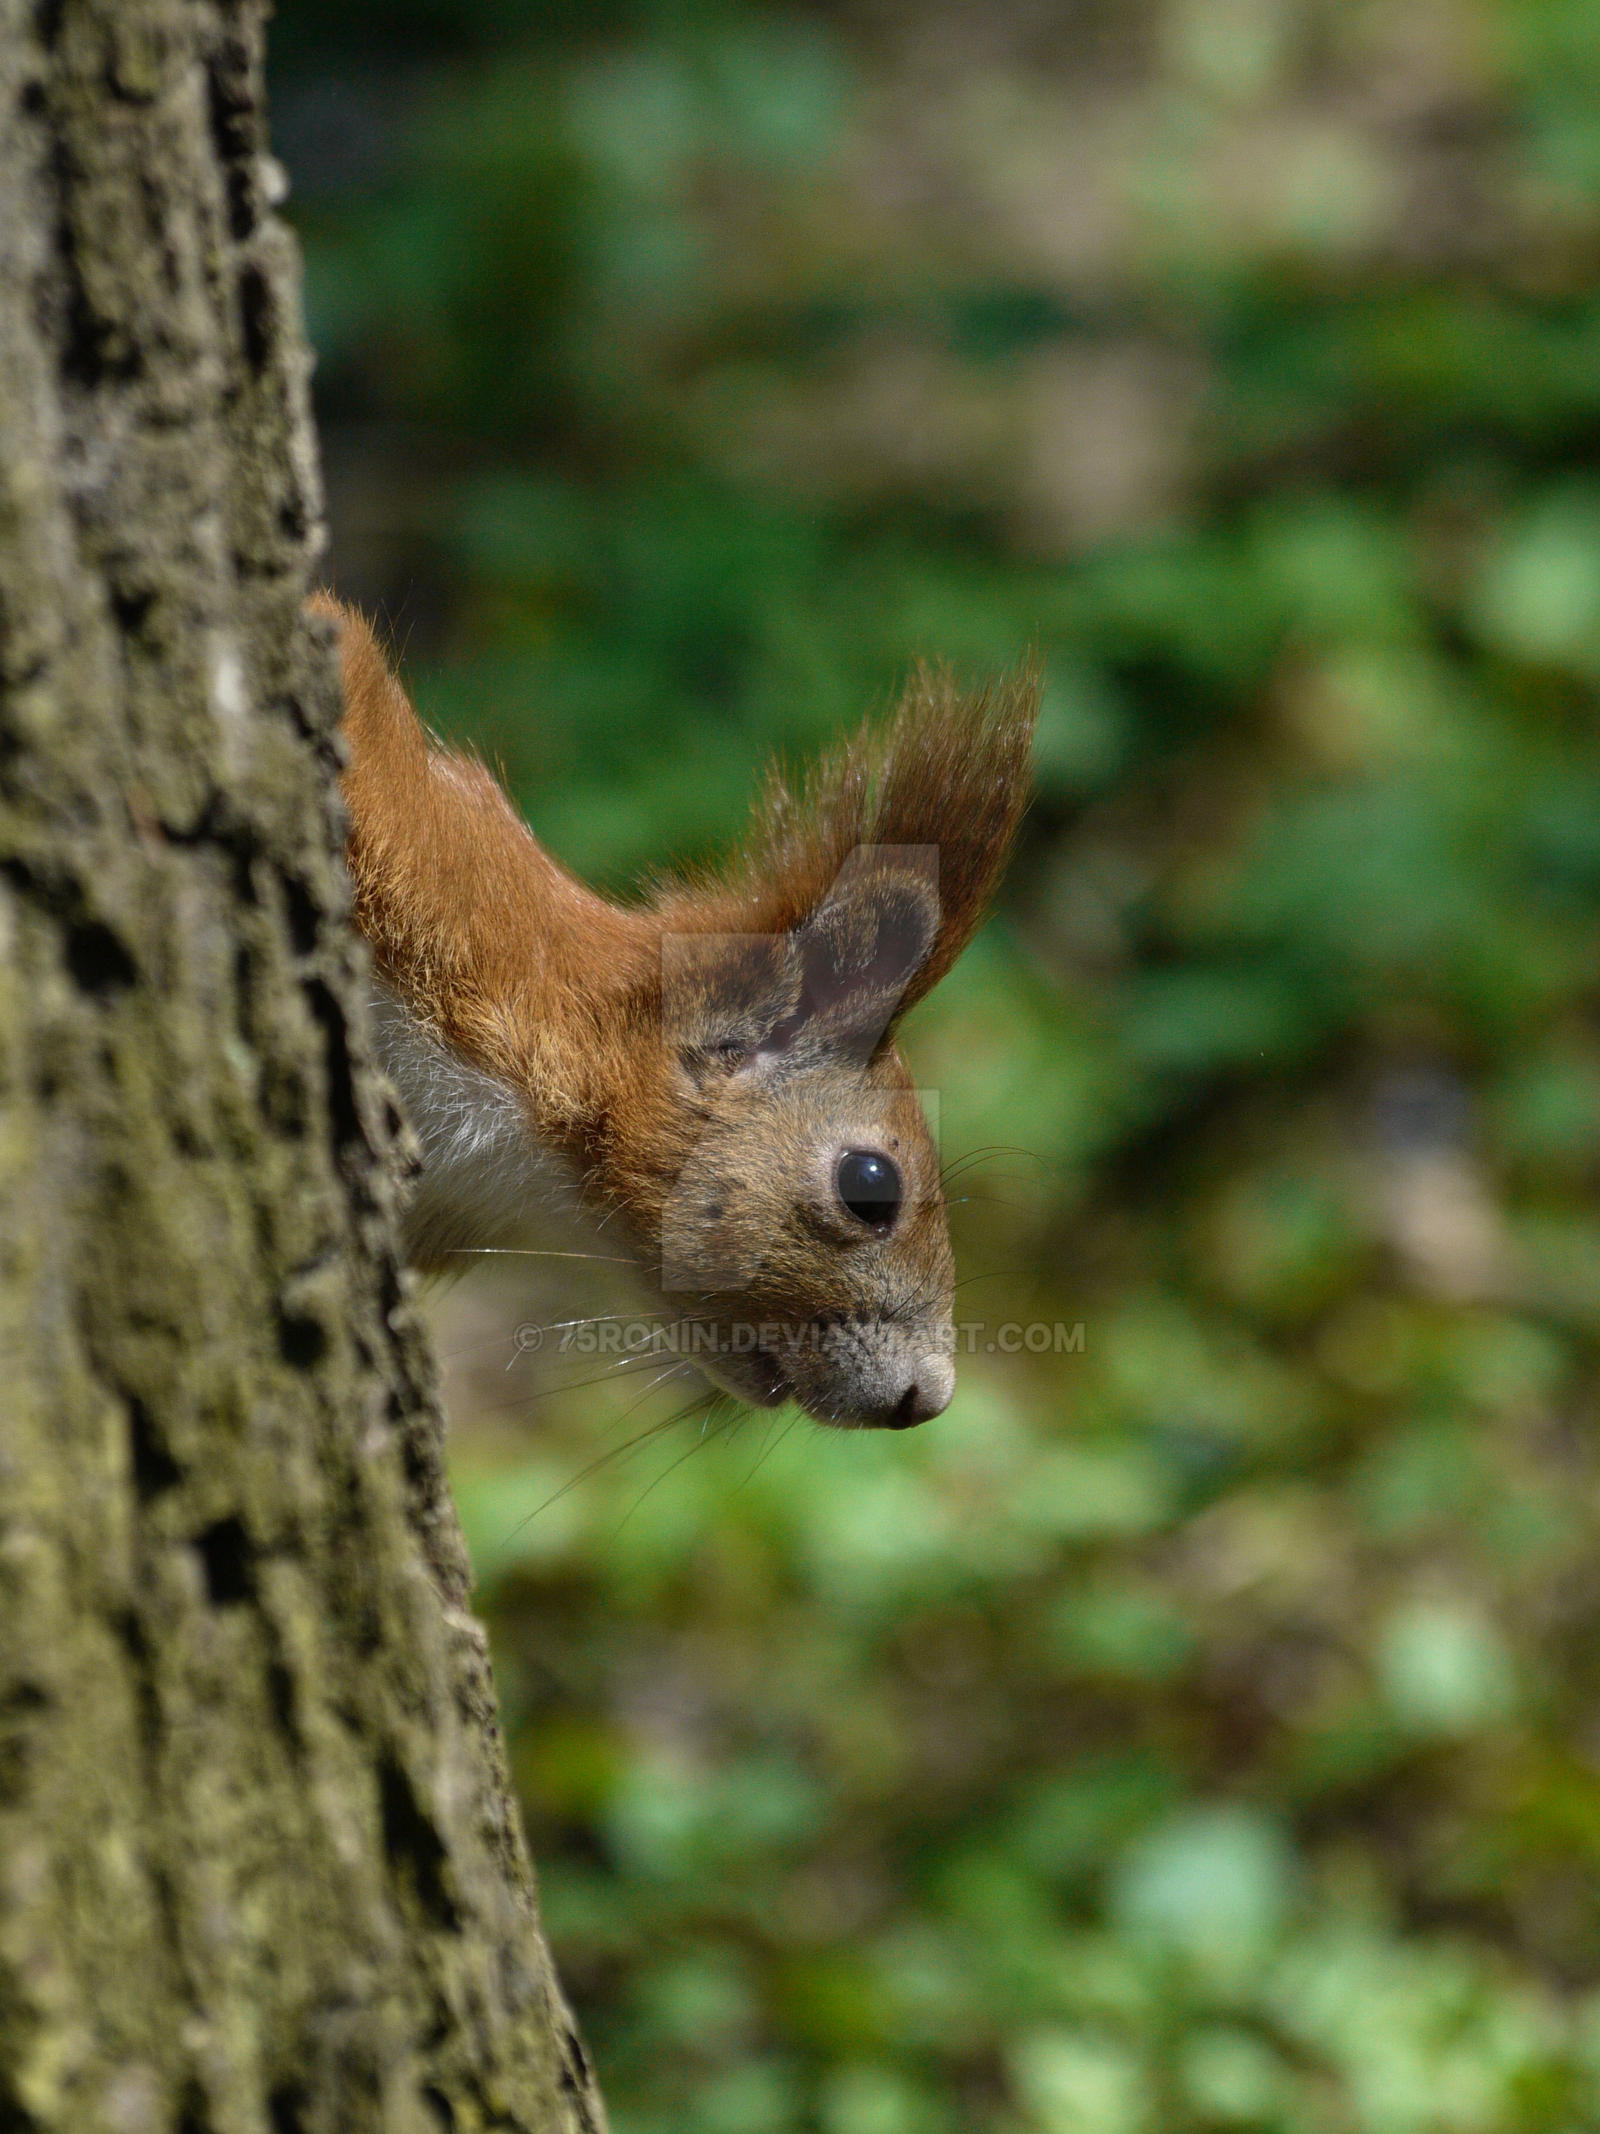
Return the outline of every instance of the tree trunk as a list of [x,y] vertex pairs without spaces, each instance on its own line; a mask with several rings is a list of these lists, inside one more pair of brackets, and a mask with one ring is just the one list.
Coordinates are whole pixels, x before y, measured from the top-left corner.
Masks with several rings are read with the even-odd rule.
[[293,251],[274,215],[261,109],[261,0],[0,0],[0,2129],[6,2134],[356,2134],[356,2130],[599,2129],[604,2117],[542,1943],[458,1529],[443,1480],[432,1373],[395,1258],[391,1179],[398,1122],[370,1069],[333,794],[336,687],[329,643],[300,614],[320,519]]

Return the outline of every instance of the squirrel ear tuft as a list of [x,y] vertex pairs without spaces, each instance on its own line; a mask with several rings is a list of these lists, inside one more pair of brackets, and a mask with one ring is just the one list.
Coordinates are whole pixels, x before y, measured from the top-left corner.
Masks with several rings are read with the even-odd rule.
[[[693,932],[703,944],[691,954],[704,976],[703,1005],[722,992],[739,1028],[727,1042],[705,1040],[723,1056],[788,1053],[808,1045],[870,1051],[949,969],[980,924],[1028,801],[1031,741],[1040,693],[1039,670],[1031,663],[983,688],[964,691],[944,670],[918,670],[889,721],[870,724],[817,762],[796,787],[773,773],[743,852],[730,868],[659,888],[654,907],[667,942]],[[764,939],[776,946],[777,967],[754,958],[763,980],[752,987],[748,953],[734,954],[734,943]],[[785,992],[787,997],[752,1045],[747,1033]],[[715,968],[726,950],[725,983]]]
[[937,913],[937,937],[918,960],[898,1010],[922,998],[952,965],[979,926],[1028,802],[1032,735],[1040,696],[1039,670],[1031,664],[978,690],[965,690],[943,669],[918,670],[889,721],[870,723],[816,763],[796,787],[772,776],[741,865],[727,885],[753,925],[806,936],[858,865],[874,877],[905,867],[926,883]]

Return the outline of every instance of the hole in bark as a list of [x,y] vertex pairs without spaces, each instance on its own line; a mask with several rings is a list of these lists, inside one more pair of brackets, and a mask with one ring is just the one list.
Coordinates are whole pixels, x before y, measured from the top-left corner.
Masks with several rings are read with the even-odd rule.
[[306,2123],[307,2093],[299,2084],[285,2084],[274,2088],[268,2096],[268,2112],[273,2134],[304,2134]]
[[137,979],[137,969],[126,948],[109,926],[99,920],[78,921],[68,929],[66,941],[66,961],[73,978],[82,990],[96,997],[104,998],[126,990]]
[[251,370],[259,375],[265,370],[270,350],[272,319],[272,293],[269,283],[258,266],[245,266],[239,277],[239,296],[245,355]]
[[167,1447],[161,1440],[149,1412],[141,1401],[134,1399],[129,1403],[129,1431],[133,1477],[138,1495],[147,1501],[178,1485],[183,1477],[183,1471]]
[[361,1126],[356,1101],[346,1026],[341,1003],[323,980],[310,980],[307,989],[309,1004],[324,1033],[329,1110],[337,1141],[342,1145],[360,1138]]
[[426,2086],[421,2093],[421,2100],[429,2109],[442,2134],[452,2134],[457,2125],[457,2121],[453,2106],[445,2095],[434,2086]]
[[36,0],[34,11],[35,34],[40,42],[48,48],[53,48],[59,37],[63,11],[63,0]]
[[562,2038],[563,2063],[561,2077],[563,2087],[573,2094],[581,2094],[591,2081],[591,2067],[581,2041],[573,2029],[564,2027]]
[[448,1931],[456,1931],[460,1919],[444,1880],[445,1849],[439,1833],[418,1802],[408,1776],[392,1755],[384,1760],[380,1773],[381,1807],[385,1853],[396,1870],[412,1879],[419,1899],[433,1920]]
[[136,635],[142,627],[154,603],[155,593],[146,587],[128,590],[112,590],[111,603],[114,616],[124,635]]
[[301,1314],[280,1312],[278,1333],[280,1354],[293,1369],[306,1370],[313,1368],[326,1353],[328,1342],[327,1331],[318,1319]]
[[238,39],[231,39],[223,45],[207,76],[210,124],[215,146],[225,174],[231,234],[237,241],[249,237],[256,221],[251,175],[254,144],[254,113],[249,94],[249,59]]
[[314,899],[304,884],[291,876],[285,880],[285,904],[292,945],[297,955],[308,956],[316,949],[320,927],[320,912]]
[[198,1536],[195,1545],[203,1563],[209,1600],[215,1607],[236,1604],[252,1599],[255,1591],[252,1546],[240,1520],[231,1516],[212,1525]]

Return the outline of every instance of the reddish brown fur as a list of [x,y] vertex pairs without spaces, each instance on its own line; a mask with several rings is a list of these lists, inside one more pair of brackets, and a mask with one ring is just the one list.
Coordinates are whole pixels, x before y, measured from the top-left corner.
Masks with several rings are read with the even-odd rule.
[[595,1071],[613,1036],[615,1000],[653,976],[658,931],[646,913],[625,911],[586,889],[538,846],[486,766],[430,742],[363,617],[323,594],[311,606],[339,625],[348,763],[342,785],[349,816],[348,859],[356,891],[356,915],[381,971],[421,1020],[480,1068],[533,1094],[539,1128],[566,1141],[591,1113],[606,1078]]

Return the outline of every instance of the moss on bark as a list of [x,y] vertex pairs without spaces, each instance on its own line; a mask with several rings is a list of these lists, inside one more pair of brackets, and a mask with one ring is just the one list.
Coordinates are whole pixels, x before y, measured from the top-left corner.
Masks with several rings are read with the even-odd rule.
[[441,1455],[432,1373],[395,1257],[391,1179],[397,1122],[368,1062],[333,792],[336,691],[328,643],[301,615],[320,514],[293,250],[271,207],[279,178],[264,148],[259,0],[0,0],[0,2129],[70,2134],[325,2134],[599,2128],[603,2115],[544,1949]]

